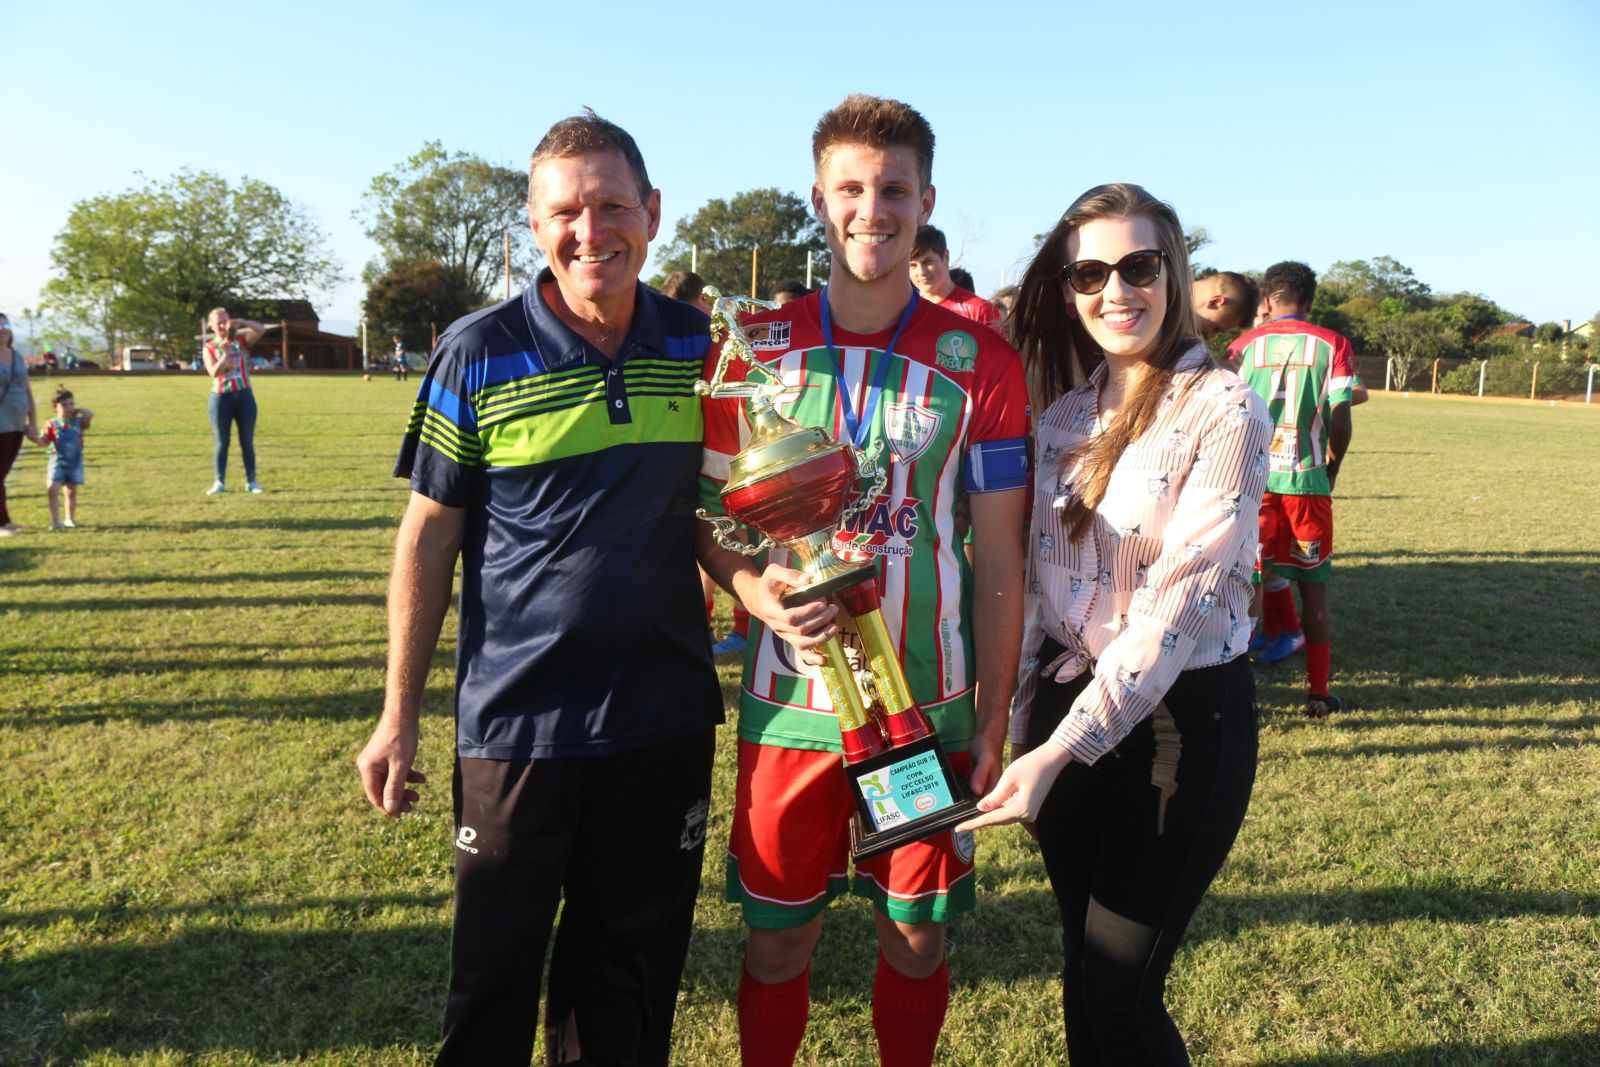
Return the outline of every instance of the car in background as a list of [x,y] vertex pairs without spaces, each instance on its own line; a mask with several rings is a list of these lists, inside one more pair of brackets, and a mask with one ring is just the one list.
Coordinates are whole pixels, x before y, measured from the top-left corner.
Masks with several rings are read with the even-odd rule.
[[126,372],[139,371],[154,371],[160,369],[162,357],[153,346],[134,345],[122,347],[115,369]]

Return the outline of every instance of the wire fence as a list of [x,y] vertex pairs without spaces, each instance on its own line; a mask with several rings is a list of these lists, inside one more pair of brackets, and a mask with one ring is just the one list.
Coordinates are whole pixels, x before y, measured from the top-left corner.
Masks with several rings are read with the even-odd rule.
[[1357,358],[1358,374],[1369,390],[1409,391],[1487,397],[1516,397],[1532,399],[1565,399],[1593,403],[1600,388],[1600,365],[1571,357],[1563,360],[1558,354],[1539,359],[1498,358],[1494,359],[1416,359],[1407,361],[1384,356],[1361,356]]

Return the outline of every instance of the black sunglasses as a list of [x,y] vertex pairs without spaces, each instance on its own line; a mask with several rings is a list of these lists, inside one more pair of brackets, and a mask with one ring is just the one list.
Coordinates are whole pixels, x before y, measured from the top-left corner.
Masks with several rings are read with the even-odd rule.
[[1125,284],[1134,287],[1150,286],[1160,275],[1164,254],[1158,250],[1141,250],[1130,253],[1114,264],[1091,259],[1081,260],[1068,264],[1062,269],[1072,290],[1084,295],[1093,295],[1101,292],[1109,281],[1113,271],[1120,274]]

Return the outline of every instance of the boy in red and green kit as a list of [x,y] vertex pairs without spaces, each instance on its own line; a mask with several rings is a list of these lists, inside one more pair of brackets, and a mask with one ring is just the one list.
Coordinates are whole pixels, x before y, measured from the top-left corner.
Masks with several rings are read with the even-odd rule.
[[[916,231],[933,210],[932,132],[923,116],[898,101],[856,95],[822,117],[812,141],[816,170],[812,201],[833,255],[825,289],[747,320],[761,326],[754,353],[791,388],[778,398],[779,413],[864,448],[882,446],[877,461],[889,469],[885,490],[835,537],[876,558],[885,624],[900,653],[914,699],[931,717],[953,765],[980,794],[997,780],[1021,633],[1021,531],[1028,472],[1026,388],[1017,354],[999,335],[917,295],[909,280]],[[848,818],[853,807],[841,759],[839,726],[807,651],[837,633],[850,653],[861,645],[829,600],[783,609],[780,594],[804,576],[776,562],[759,574],[750,561],[718,549],[707,528],[700,544],[701,564],[745,603],[754,616],[740,697],[739,778],[730,847],[728,897],[742,907],[749,934],[739,994],[740,1054],[745,1065],[792,1064],[808,1017],[810,961],[828,901],[848,888],[873,901],[880,954],[872,994],[872,1021],[882,1065],[924,1067],[932,1061],[950,995],[943,934],[949,919],[974,907],[972,835],[946,832],[862,862],[850,883]],[[705,403],[704,494],[711,509],[749,432],[741,401],[715,400]],[[957,499],[969,500],[975,554],[969,567],[956,530]]]
[[[1262,663],[1277,663],[1304,647],[1307,659],[1307,714],[1318,719],[1343,706],[1330,692],[1331,628],[1328,589],[1333,549],[1331,493],[1352,437],[1351,405],[1356,361],[1344,335],[1306,322],[1316,290],[1316,274],[1305,264],[1287,260],[1269,267],[1261,282],[1263,325],[1239,337],[1228,349],[1241,374],[1267,405],[1275,426],[1268,455],[1269,475],[1260,518],[1261,563],[1264,592]],[[1304,618],[1297,618],[1292,592],[1285,578],[1296,582],[1301,592]]]

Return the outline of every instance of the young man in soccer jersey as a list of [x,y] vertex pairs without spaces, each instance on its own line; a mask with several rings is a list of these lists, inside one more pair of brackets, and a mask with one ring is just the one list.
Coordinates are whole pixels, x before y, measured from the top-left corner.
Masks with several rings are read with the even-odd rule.
[[[1307,658],[1307,713],[1317,719],[1341,708],[1341,702],[1329,692],[1331,624],[1328,590],[1333,549],[1331,494],[1352,437],[1351,405],[1355,363],[1350,343],[1342,335],[1306,322],[1316,290],[1316,275],[1303,263],[1288,261],[1270,266],[1260,283],[1266,323],[1240,336],[1228,349],[1241,374],[1267,405],[1275,424],[1268,457],[1269,475],[1261,512],[1261,558],[1264,593],[1263,628],[1266,643],[1258,658],[1267,663],[1282,661],[1303,647]],[[1303,611],[1298,619],[1287,578],[1300,587]]]
[[[792,387],[777,400],[781,414],[867,448],[880,441],[889,477],[884,491],[837,538],[876,558],[886,623],[899,646],[913,695],[930,716],[951,759],[980,794],[998,778],[1021,629],[1023,501],[1027,480],[1027,392],[1019,360],[1001,336],[917,295],[907,278],[917,230],[933,210],[932,132],[923,116],[900,102],[856,94],[825,115],[815,130],[813,207],[826,232],[833,263],[825,290],[749,318],[758,356]],[[765,570],[717,548],[708,530],[702,536],[702,563],[744,600],[754,616],[741,693],[738,791],[730,848],[728,899],[741,904],[749,933],[739,993],[740,1037],[744,1064],[791,1064],[807,1024],[810,959],[828,902],[847,888],[851,801],[842,767],[839,726],[807,652],[848,620],[827,600],[785,610],[778,596],[803,576],[776,562]],[[861,863],[852,890],[873,900],[880,953],[872,996],[872,1021],[884,1065],[930,1064],[949,998],[943,931],[951,917],[974,907],[972,838],[947,832]],[[742,401],[707,402],[704,484],[708,506],[721,511],[718,492],[749,433]],[[976,562],[968,569],[955,526],[956,500],[969,497]],[[859,656],[859,638],[845,629],[846,648]]]
[[420,704],[459,557],[462,577],[458,624],[454,803],[456,884],[450,984],[439,1064],[530,1063],[536,1033],[540,975],[558,905],[562,913],[551,982],[556,1022],[572,1014],[585,1063],[664,1064],[703,857],[714,733],[723,711],[693,564],[703,421],[693,388],[709,345],[706,315],[645,288],[637,278],[660,221],[660,200],[631,136],[588,111],[552,126],[532,155],[529,184],[529,224],[548,264],[527,292],[453,323],[435,347],[396,466],[412,490],[399,532],[389,592],[390,653],[383,714],[358,763],[370,803],[394,817],[412,810],[425,777],[415,769]]
[[911,281],[924,298],[983,325],[998,329],[1001,322],[1000,313],[990,302],[958,284],[951,274],[947,241],[942,231],[930,225],[918,227],[910,265]]

